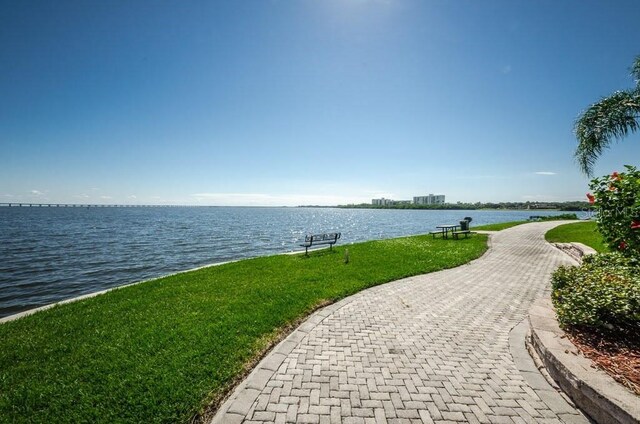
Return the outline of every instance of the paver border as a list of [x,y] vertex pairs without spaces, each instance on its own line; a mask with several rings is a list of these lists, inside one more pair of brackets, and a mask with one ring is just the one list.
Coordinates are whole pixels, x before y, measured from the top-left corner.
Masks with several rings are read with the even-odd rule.
[[569,397],[594,420],[599,423],[640,423],[640,398],[631,393],[603,371],[592,367],[592,362],[580,354],[577,349],[566,337],[564,332],[560,329],[550,297],[538,299],[529,310],[529,321],[532,344],[551,376]]
[[207,422],[211,424],[241,424],[261,392],[282,364],[285,359],[302,340],[308,336],[309,332],[334,312],[351,302],[356,294],[324,307],[313,313],[298,327],[270,351],[266,355],[232,392],[228,398],[223,402],[212,419]]

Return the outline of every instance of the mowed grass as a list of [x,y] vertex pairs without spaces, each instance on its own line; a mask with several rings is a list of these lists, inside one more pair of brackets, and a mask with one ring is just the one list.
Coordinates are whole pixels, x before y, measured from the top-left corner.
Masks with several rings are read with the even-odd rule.
[[519,225],[524,224],[532,221],[514,221],[510,222],[506,222],[502,223],[490,224],[480,226],[472,227],[471,230],[499,231],[513,227]]
[[[187,422],[224,394],[284,329],[322,304],[334,301],[369,287],[401,278],[460,265],[480,256],[486,249],[486,236],[475,235],[468,239],[454,240],[433,239],[427,235],[346,245],[327,251],[311,252],[308,258],[301,255],[284,255],[256,258],[176,275],[113,291],[97,297],[59,306],[19,320],[0,325],[0,422]],[[350,263],[344,264],[345,248],[349,250]]]
[[550,242],[564,243],[575,242],[579,242],[591,247],[598,252],[606,252],[610,250],[603,240],[601,235],[597,230],[596,222],[592,221],[586,221],[588,222],[583,222],[567,224],[556,227],[545,234],[545,239]]

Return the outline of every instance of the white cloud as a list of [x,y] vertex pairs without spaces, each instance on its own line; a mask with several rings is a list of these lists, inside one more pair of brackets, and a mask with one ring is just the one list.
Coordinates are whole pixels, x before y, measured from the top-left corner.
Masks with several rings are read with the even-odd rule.
[[534,173],[537,175],[545,175],[549,176],[553,175],[557,175],[557,173],[548,171],[539,171]]
[[366,193],[369,197],[374,198],[378,198],[395,199],[398,197],[394,193],[388,192],[371,191]]
[[100,196],[101,199],[108,200],[113,198],[110,196]]
[[30,193],[35,196],[42,196],[44,193],[38,190],[31,190]]
[[130,199],[137,199],[137,196],[135,195],[131,195],[127,197]]

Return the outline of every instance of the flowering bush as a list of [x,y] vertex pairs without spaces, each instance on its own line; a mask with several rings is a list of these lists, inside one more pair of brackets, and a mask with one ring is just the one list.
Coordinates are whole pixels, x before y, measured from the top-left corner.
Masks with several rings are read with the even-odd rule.
[[637,266],[633,265],[631,259],[617,252],[584,257],[581,267],[560,267],[554,274],[552,278],[552,298],[558,317],[559,322],[564,325],[584,325],[596,327],[605,327],[610,326],[632,328],[639,328],[640,322],[640,276]]
[[628,257],[640,261],[640,171],[631,166],[626,166],[627,172],[620,173],[615,172],[611,175],[592,180],[590,187],[594,194],[587,194],[590,203],[594,204],[598,213],[598,230],[610,247]]

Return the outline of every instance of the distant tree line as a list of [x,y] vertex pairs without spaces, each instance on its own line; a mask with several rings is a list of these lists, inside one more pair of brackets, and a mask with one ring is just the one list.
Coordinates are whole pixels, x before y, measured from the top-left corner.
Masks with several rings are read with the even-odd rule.
[[415,209],[438,210],[467,210],[490,209],[513,210],[548,210],[571,211],[585,211],[591,209],[591,205],[587,202],[577,201],[572,202],[502,202],[496,203],[488,202],[464,203],[460,202],[434,205],[403,204],[389,205],[384,206],[380,205],[374,205],[367,203],[358,204],[338,205],[337,208],[356,209]]

